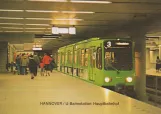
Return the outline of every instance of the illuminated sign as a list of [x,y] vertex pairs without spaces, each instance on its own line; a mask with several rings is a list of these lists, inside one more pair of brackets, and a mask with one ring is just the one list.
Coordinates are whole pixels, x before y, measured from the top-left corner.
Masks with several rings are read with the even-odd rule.
[[69,34],[76,34],[76,28],[74,27],[69,27]]
[[42,48],[40,47],[36,47],[32,48],[32,50],[42,50]]
[[107,47],[111,47],[111,42],[109,40],[107,43]]
[[104,43],[104,47],[105,49],[112,48],[130,48],[132,46],[132,42],[128,41],[121,40],[117,41],[119,40],[111,40],[109,41],[105,41]]
[[52,27],[52,34],[59,34],[59,28],[57,27]]
[[60,34],[68,34],[69,33],[69,29],[67,28],[58,28],[59,35]]
[[117,42],[116,45],[129,45],[129,43],[125,42]]
[[74,27],[64,28],[52,27],[52,34],[76,34],[76,28]]

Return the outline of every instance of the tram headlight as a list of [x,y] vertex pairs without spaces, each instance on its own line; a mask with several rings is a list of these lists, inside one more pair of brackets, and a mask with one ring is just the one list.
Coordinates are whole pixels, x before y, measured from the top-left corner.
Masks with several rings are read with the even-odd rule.
[[111,78],[107,77],[105,77],[105,82],[107,82],[107,83],[111,81]]
[[128,82],[132,82],[133,81],[132,77],[127,77],[126,80]]

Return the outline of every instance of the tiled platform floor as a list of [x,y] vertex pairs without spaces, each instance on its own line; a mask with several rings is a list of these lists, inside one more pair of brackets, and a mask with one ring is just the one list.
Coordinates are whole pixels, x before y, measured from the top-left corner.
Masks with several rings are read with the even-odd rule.
[[[38,76],[33,80],[31,80],[29,74],[28,76],[24,76],[8,74],[0,74],[0,114],[161,114],[161,109],[155,107],[141,102],[125,96],[94,85],[70,76],[54,71],[50,77],[46,77]],[[99,105],[93,104],[93,102],[98,103],[106,102],[107,103],[120,103],[117,105]],[[89,105],[71,105],[70,102],[76,103],[85,102],[92,103]],[[48,104],[42,105],[41,102],[51,102],[53,105],[46,105]],[[54,105],[54,102],[58,102],[63,103],[58,105]]]
[[157,73],[155,69],[148,69],[150,70],[146,70],[146,74],[149,75],[157,76],[161,76],[161,70],[158,72]]

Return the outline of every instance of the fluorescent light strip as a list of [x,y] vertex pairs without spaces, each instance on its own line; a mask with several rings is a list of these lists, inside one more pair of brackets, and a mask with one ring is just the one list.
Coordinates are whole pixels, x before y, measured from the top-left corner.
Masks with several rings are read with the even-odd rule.
[[32,32],[30,33],[35,32],[45,32],[43,31],[24,31],[27,32]]
[[54,19],[48,18],[26,18],[24,19],[33,20],[52,20]]
[[67,2],[67,0],[27,0],[29,1],[33,1],[44,2]]
[[17,23],[0,23],[0,25],[23,25],[25,24]]
[[17,10],[5,9],[0,9],[0,11],[13,12],[23,12],[25,10]]
[[44,10],[26,10],[24,11],[29,12],[42,13],[79,13],[92,14],[96,12],[83,11],[58,11]]
[[58,39],[56,38],[40,38],[43,39]]
[[32,29],[30,30],[37,29],[47,29],[45,28],[24,28],[27,29]]
[[92,14],[96,12],[83,11],[61,11],[61,13],[83,13]]
[[72,0],[70,1],[73,3],[93,3],[106,4],[113,3],[109,1],[84,1],[76,0],[78,1]]
[[3,31],[6,32],[24,32],[22,31]]
[[161,36],[145,36],[150,38],[151,37],[161,37]]
[[24,28],[14,27],[2,27],[0,28],[9,29],[22,29]]
[[64,20],[62,21],[66,20],[71,21],[69,20],[74,21],[82,21],[84,19],[53,19],[56,20]]
[[20,19],[24,19],[25,18],[21,18],[9,17],[0,17],[0,19],[18,19],[16,20]]
[[34,12],[38,13],[36,12],[45,13],[58,13],[60,11],[56,11],[44,10],[24,10],[27,12]]
[[51,26],[48,24],[26,24],[24,25],[28,25],[41,26]]

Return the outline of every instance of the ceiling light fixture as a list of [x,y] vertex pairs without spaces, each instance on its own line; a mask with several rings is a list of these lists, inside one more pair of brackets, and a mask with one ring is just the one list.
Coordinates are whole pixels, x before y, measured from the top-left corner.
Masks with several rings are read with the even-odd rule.
[[28,25],[39,26],[51,26],[48,24],[26,24],[24,25]]
[[6,32],[24,32],[22,31],[3,31]]
[[58,13],[60,11],[56,11],[46,10],[24,10],[27,12],[32,12],[39,13],[37,12],[44,13]]
[[157,37],[155,38],[161,37],[161,36],[145,36],[149,38],[152,37]]
[[56,38],[40,38],[43,39],[58,39]]
[[18,10],[6,9],[0,9],[0,11],[13,12],[23,12],[25,10]]
[[29,0],[27,1],[31,1],[44,2],[67,2],[67,0]]
[[24,31],[27,32],[32,32],[30,33],[37,32],[44,32],[42,31]]
[[92,14],[96,12],[84,11],[59,11],[45,10],[25,10],[26,12],[39,13],[79,13]]
[[24,19],[33,20],[52,20],[54,19],[48,18],[26,18]]
[[24,28],[27,29],[47,29],[45,28]]
[[65,21],[63,20],[72,21],[82,21],[84,19],[54,19],[56,20]]
[[92,14],[96,12],[83,11],[61,11],[61,13],[79,13]]
[[22,29],[24,28],[14,27],[2,27],[0,28],[7,29]]
[[0,23],[0,25],[23,25],[25,24],[17,23]]
[[23,19],[25,18],[21,18],[11,17],[0,17],[0,19],[15,19],[20,20],[18,19]]
[[72,3],[94,3],[105,4],[109,4],[113,2],[107,1],[89,1],[81,0],[83,1],[79,0],[71,0]]

